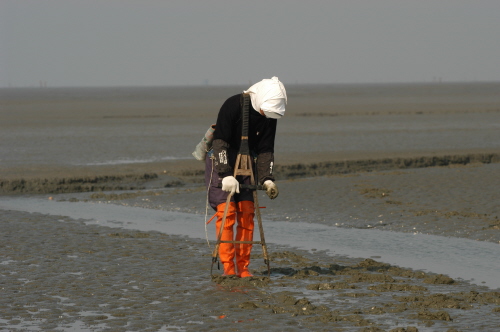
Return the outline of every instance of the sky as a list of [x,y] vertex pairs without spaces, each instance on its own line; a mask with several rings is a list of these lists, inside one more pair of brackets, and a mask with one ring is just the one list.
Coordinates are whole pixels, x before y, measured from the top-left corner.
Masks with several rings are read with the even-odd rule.
[[485,81],[500,81],[500,1],[496,0],[272,0],[239,1],[231,0],[0,0],[0,87],[133,86],[244,85],[277,75],[285,84],[434,82]]

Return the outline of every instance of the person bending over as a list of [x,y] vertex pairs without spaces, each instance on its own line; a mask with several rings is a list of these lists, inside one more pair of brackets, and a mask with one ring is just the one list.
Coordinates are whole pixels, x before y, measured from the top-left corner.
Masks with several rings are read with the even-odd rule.
[[[217,213],[216,234],[219,234],[228,194],[232,193],[221,241],[253,241],[254,221],[255,210],[252,189],[240,189],[239,183],[249,183],[249,176],[235,178],[233,169],[240,147],[242,128],[242,118],[243,94],[238,94],[229,98],[224,102],[219,111],[213,136],[212,149],[206,156],[205,180],[208,187],[208,199],[211,206]],[[274,160],[274,146],[277,122],[284,114],[287,101],[286,91],[284,86],[276,76],[270,79],[265,79],[253,85],[242,93],[250,94],[248,134],[248,142],[251,155],[257,157],[256,165],[258,177],[257,182],[262,184],[267,194],[272,200],[278,196],[278,191],[273,174]],[[252,276],[248,269],[252,244],[221,243],[219,249],[219,256],[224,268],[224,275],[236,275],[240,277],[248,277]],[[236,223],[236,234],[233,230]]]

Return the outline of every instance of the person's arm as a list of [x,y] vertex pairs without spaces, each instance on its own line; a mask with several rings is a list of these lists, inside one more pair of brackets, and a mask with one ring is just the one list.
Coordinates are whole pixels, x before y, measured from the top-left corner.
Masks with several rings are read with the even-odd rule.
[[269,198],[274,199],[278,196],[279,192],[275,183],[274,172],[274,145],[277,121],[274,119],[267,119],[265,129],[262,131],[258,147],[257,169],[258,171],[259,181],[263,186]]
[[233,167],[230,165],[228,151],[229,147],[230,147],[228,143],[222,139],[214,139],[212,146],[215,160],[214,165],[216,170],[219,175],[227,175],[232,174]]
[[258,180],[261,185],[267,180],[274,181],[274,146],[276,131],[277,120],[273,119],[267,119],[266,125],[263,131],[260,133],[261,135],[256,151],[258,155],[257,160],[257,166]]
[[267,152],[258,154],[256,168],[257,166],[258,181],[261,185],[267,180],[275,181],[274,174],[274,153],[270,152]]
[[214,139],[212,145],[215,161],[214,165],[216,170],[221,176],[232,175],[233,167],[230,162],[228,150],[231,148],[230,141],[231,143],[234,134],[235,128],[238,118],[236,117],[239,113],[239,109],[234,109],[239,107],[239,97],[237,100],[234,96],[225,101],[218,114],[216,125],[216,129],[214,133]]

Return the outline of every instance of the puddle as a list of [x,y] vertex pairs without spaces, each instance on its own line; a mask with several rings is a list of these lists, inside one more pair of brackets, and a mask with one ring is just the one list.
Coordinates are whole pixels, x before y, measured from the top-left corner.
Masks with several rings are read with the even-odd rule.
[[[401,233],[371,229],[347,229],[328,226],[319,224],[264,220],[264,227],[267,242],[296,247],[308,250],[324,250],[333,255],[345,255],[351,257],[381,257],[377,260],[393,265],[447,275],[455,279],[468,280],[475,284],[489,287],[493,289],[500,288],[500,246],[494,243],[430,235]],[[183,235],[195,238],[205,238],[204,216],[186,213],[165,211],[109,204],[74,202],[61,202],[36,198],[16,197],[9,197],[0,199],[0,209],[66,216],[75,219],[84,219],[90,224],[144,231],[156,231],[176,235]],[[209,228],[210,242],[214,240],[212,223]],[[332,214],[332,220],[337,217]]]

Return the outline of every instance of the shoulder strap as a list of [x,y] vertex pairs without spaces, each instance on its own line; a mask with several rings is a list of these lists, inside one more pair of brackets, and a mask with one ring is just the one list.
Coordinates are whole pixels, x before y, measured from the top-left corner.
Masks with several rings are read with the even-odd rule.
[[242,97],[242,132],[240,148],[240,149],[239,153],[243,155],[250,155],[249,147],[248,142],[249,116],[249,110],[250,98],[249,94],[242,93]]

